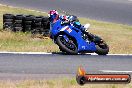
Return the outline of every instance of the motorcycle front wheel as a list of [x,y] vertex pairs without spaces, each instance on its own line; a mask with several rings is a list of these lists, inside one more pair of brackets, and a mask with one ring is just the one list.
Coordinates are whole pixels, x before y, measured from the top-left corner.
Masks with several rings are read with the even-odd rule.
[[99,55],[107,55],[109,51],[109,47],[104,41],[96,45],[96,49],[97,49],[95,53],[97,53]]
[[77,54],[78,54],[78,50],[77,46],[75,42],[72,38],[68,37],[69,39],[69,41],[66,41],[62,35],[58,35],[60,36],[57,36],[56,41],[58,45],[64,53],[64,51],[68,54],[74,54],[72,55]]

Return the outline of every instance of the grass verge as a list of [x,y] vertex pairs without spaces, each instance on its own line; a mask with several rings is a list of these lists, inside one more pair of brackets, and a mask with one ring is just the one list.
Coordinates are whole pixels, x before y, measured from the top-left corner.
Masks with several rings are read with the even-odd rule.
[[[51,40],[47,39],[32,38],[30,33],[15,33],[4,31],[2,31],[2,27],[3,23],[2,18],[3,14],[7,13],[18,14],[25,14],[42,15],[48,15],[45,13],[36,11],[28,10],[29,9],[13,8],[14,7],[0,5],[0,10],[1,8],[0,15],[0,30],[1,28],[0,35],[0,51],[25,51],[29,52],[27,51],[51,52],[58,52],[59,50],[58,48]],[[110,23],[98,21],[93,20],[84,18],[80,18],[80,21],[82,24],[89,23],[91,24],[91,28],[89,31],[93,33],[102,37],[108,44],[110,48],[110,53],[115,54],[115,53],[118,54],[122,53],[125,54],[131,54],[132,52],[132,26],[129,26],[120,24]]]
[[132,83],[128,84],[93,84],[95,85],[91,84],[86,84],[83,86],[81,86],[77,84],[75,79],[72,79],[64,78],[62,79],[46,80],[32,80],[16,81],[8,81],[10,80],[6,81],[0,81],[0,88],[132,88]]

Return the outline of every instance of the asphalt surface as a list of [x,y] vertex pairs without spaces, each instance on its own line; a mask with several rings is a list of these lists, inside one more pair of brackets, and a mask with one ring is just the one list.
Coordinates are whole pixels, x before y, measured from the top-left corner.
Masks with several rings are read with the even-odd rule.
[[[30,78],[39,78],[37,79],[60,77],[75,77],[78,67],[81,66],[89,73],[108,73],[106,72],[102,72],[102,70],[106,70],[123,71],[132,71],[132,56],[111,56],[107,56],[89,55],[70,55],[52,54],[36,54],[38,55],[30,54],[0,54],[0,79],[11,79]],[[131,72],[127,72],[130,74],[131,74]],[[122,73],[124,72],[119,72]]]
[[113,22],[125,24],[132,25],[132,7],[132,0],[0,0],[0,3],[14,6],[26,8],[37,9],[35,10],[47,11],[47,12],[52,9],[61,9],[70,13],[78,16],[91,18],[97,20]]
[[[125,71],[127,71],[130,75],[132,71],[132,56],[102,56],[82,55],[72,56],[56,54],[50,55],[31,55],[21,54],[23,55],[17,54],[0,54],[0,79],[6,79],[35,78],[41,79],[42,78],[49,78],[49,77],[53,78],[54,76],[58,77],[71,76],[75,76],[77,69],[79,66],[83,66],[89,74],[90,73],[105,73],[101,71],[104,70]],[[132,25],[132,1],[130,0],[0,0],[0,3],[18,7],[29,8],[37,10],[45,11],[47,12],[52,9],[61,9],[75,15],[82,17],[86,17],[98,20],[113,22],[125,24]]]

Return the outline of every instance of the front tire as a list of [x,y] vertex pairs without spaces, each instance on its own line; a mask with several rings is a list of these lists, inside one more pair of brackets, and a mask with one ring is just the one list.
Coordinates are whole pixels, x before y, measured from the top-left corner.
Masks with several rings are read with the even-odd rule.
[[[67,42],[65,40],[62,35],[57,36],[56,41],[59,47],[63,50],[63,53],[65,51],[67,54],[73,54],[74,55],[74,54],[78,54],[78,49],[77,46],[74,40],[72,38],[69,38],[69,41]],[[71,44],[71,47],[70,47],[70,44]],[[68,46],[69,45],[69,46]],[[72,47],[72,48],[71,48]]]

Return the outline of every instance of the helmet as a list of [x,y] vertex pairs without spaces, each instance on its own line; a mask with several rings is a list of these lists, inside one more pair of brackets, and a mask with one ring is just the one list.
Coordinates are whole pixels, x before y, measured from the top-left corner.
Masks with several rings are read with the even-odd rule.
[[48,14],[51,15],[57,15],[59,13],[55,10],[51,10],[51,12],[50,10]]
[[55,10],[51,10],[51,12],[50,10],[48,14],[51,22],[58,20],[59,16],[57,11]]

